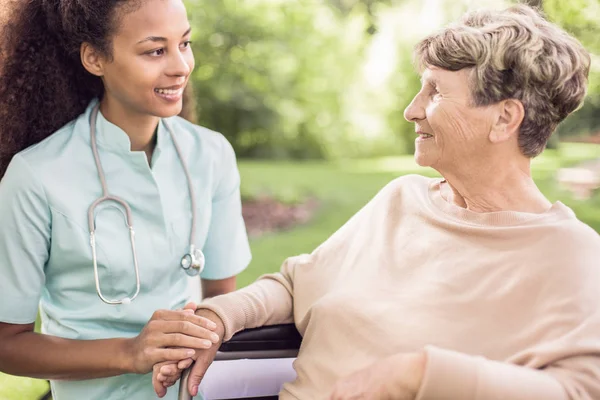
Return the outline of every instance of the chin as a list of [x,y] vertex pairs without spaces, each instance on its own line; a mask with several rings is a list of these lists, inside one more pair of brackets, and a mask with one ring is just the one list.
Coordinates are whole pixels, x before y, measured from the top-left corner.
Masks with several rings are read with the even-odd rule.
[[431,157],[427,157],[427,156],[417,151],[416,151],[414,155],[414,159],[417,165],[421,166],[422,167],[430,167],[432,166],[432,162]]
[[182,101],[177,102],[177,103],[169,105],[162,105],[154,108],[152,114],[158,117],[163,118],[167,118],[179,115],[182,110],[183,106]]

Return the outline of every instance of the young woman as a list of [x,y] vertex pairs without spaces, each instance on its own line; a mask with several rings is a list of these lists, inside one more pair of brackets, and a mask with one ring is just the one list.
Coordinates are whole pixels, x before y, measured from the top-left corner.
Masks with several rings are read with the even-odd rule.
[[[155,364],[186,359],[197,349],[208,348],[219,341],[212,322],[189,311],[178,311],[189,301],[188,278],[201,272],[204,296],[209,297],[235,289],[235,276],[249,264],[250,252],[241,212],[239,177],[234,152],[224,137],[176,116],[182,111],[182,95],[194,66],[186,8],[181,0],[35,0],[14,2],[10,20],[2,32],[2,60],[0,80],[0,341],[0,370],[10,374],[51,379],[54,400],[123,398],[148,399],[155,396],[149,373]],[[32,332],[39,305],[42,319],[42,335]]]

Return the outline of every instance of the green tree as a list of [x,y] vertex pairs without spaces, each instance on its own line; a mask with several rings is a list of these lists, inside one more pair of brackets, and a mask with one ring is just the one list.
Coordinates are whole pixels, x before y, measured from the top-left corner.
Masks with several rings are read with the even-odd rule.
[[285,157],[304,158],[327,157],[339,147],[344,145],[345,135],[351,128],[347,121],[345,102],[345,90],[351,86],[360,64],[360,50],[364,44],[363,28],[359,18],[340,18],[340,13],[328,5],[315,2],[301,4],[296,2],[255,0],[251,1],[223,0],[213,2],[191,1],[188,6],[194,29],[194,48],[197,64],[193,80],[200,123],[225,134],[231,141],[240,157]]

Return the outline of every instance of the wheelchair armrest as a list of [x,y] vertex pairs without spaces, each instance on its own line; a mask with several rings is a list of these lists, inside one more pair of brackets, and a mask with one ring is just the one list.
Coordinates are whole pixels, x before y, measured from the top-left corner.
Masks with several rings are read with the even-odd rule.
[[294,324],[282,324],[243,330],[234,335],[229,341],[222,344],[216,356],[215,360],[227,360],[248,358],[250,359],[295,357],[301,344],[302,338]]
[[302,338],[298,332],[294,324],[286,324],[282,325],[275,325],[243,330],[235,334],[229,341],[224,343],[220,346],[219,351],[223,352],[244,351],[279,350],[295,350],[299,349]]

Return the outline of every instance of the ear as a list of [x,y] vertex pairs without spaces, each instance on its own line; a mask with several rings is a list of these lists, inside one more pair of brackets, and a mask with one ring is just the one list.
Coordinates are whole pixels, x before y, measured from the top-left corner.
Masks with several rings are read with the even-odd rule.
[[104,70],[105,58],[90,44],[84,41],[80,48],[80,55],[81,61],[85,69],[92,74],[96,76],[100,77],[104,75]]
[[519,129],[525,114],[523,104],[518,99],[508,99],[500,102],[496,105],[496,112],[490,133],[489,138],[492,143],[498,143],[506,141],[512,138],[517,138],[519,133]]

